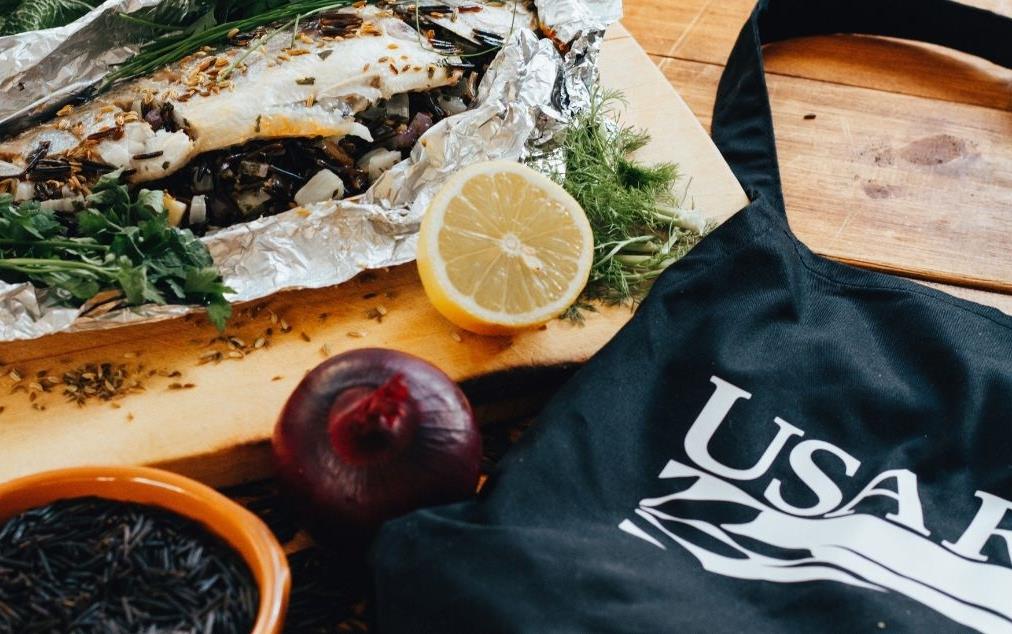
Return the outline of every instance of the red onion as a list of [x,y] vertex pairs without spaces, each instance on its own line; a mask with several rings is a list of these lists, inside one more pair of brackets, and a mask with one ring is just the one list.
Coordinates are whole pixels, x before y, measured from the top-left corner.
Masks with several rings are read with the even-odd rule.
[[478,482],[482,442],[467,398],[444,372],[417,357],[390,350],[360,349],[336,356],[309,372],[289,399],[276,426],[272,442],[280,480],[314,536],[323,542],[358,544],[369,539],[382,522],[418,508],[458,501],[473,494]]
[[392,141],[392,148],[401,150],[408,149],[413,147],[421,135],[434,125],[432,116],[424,112],[417,112],[404,132],[394,137]]

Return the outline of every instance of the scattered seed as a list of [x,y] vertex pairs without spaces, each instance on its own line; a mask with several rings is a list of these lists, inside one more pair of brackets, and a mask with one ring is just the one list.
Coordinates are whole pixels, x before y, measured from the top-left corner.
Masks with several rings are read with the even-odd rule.
[[462,336],[457,332],[453,332],[451,333],[451,337],[456,343],[461,343],[463,340]]
[[212,362],[219,362],[223,357],[223,353],[219,351],[212,351],[201,356],[199,363],[201,365]]
[[300,331],[300,338],[307,343],[312,341],[310,337],[306,332],[302,331],[301,333]]
[[125,396],[134,392],[143,391],[144,387],[137,375],[143,370],[139,367],[131,367],[121,364],[115,365],[111,363],[89,363],[64,373],[62,378],[63,394],[68,400],[82,406],[90,399],[97,399],[107,401]]
[[366,336],[368,334],[364,331],[361,331],[358,330],[354,331],[348,331],[347,336],[354,338],[362,338]]
[[273,382],[281,381],[284,378],[281,376],[275,376],[270,380]]

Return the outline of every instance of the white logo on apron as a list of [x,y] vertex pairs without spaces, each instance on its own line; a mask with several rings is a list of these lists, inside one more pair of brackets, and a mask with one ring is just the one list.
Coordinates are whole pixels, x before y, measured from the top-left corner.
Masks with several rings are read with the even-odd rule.
[[[794,436],[804,437],[802,429],[775,417],[776,435],[756,464],[748,469],[732,469],[710,456],[708,444],[736,401],[751,398],[751,394],[715,376],[710,379],[716,389],[685,437],[685,451],[700,469],[671,459],[659,474],[660,479],[688,478],[693,482],[682,490],[662,497],[641,499],[635,518],[622,520],[618,528],[663,550],[672,541],[689,551],[708,571],[735,578],[790,583],[821,580],[835,581],[872,590],[901,593],[960,623],[987,632],[1012,632],[1012,569],[989,563],[981,551],[992,536],[1002,537],[1012,552],[1012,531],[997,528],[1007,514],[1012,514],[1012,502],[982,491],[975,492],[981,503],[977,514],[958,540],[935,543],[924,523],[915,474],[907,470],[888,470],[874,477],[855,498],[844,504],[840,488],[811,459],[816,452],[829,453],[842,462],[847,477],[855,476],[861,462],[838,447],[820,440],[805,440],[795,445],[787,456],[792,469],[817,498],[815,505],[796,508],[781,497],[781,481],[773,477],[764,491],[765,502],[754,498],[727,480],[752,481],[762,477]],[[696,518],[679,517],[676,507],[681,500],[719,505],[720,514],[733,519],[716,523]],[[883,518],[854,511],[859,502],[879,495],[895,500],[896,510]],[[697,544],[687,536],[704,534]]]

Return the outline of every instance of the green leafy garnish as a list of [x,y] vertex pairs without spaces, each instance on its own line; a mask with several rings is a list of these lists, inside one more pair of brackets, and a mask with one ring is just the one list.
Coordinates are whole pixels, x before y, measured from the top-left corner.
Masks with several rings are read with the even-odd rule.
[[[286,31],[308,16],[353,5],[356,0],[257,0],[251,3],[239,0],[216,0],[207,11],[194,20],[170,24],[162,29],[165,33],[144,45],[138,54],[119,66],[107,76],[99,88],[103,90],[117,82],[142,76],[183,58],[207,46],[222,45],[234,33],[248,33],[262,26],[276,23],[282,25],[275,29],[275,33]],[[132,15],[120,14],[123,19],[137,21]],[[265,42],[261,39],[249,48],[254,49]]]
[[57,301],[70,305],[81,305],[102,291],[119,290],[124,305],[159,304],[197,304],[207,306],[209,319],[221,330],[232,312],[225,295],[234,291],[224,284],[205,245],[188,230],[180,230],[169,225],[162,191],[140,190],[134,197],[114,173],[101,179],[85,202],[83,209],[65,218],[33,201],[16,203],[10,195],[0,195],[0,279],[14,283],[26,281],[51,289]]
[[555,177],[583,207],[589,219],[595,237],[595,255],[591,276],[580,304],[570,309],[566,316],[576,319],[590,302],[597,300],[612,304],[639,301],[646,293],[651,283],[670,265],[687,253],[712,227],[693,227],[680,207],[681,201],[675,191],[678,174],[677,166],[671,164],[645,165],[632,158],[632,153],[649,143],[649,135],[643,131],[615,124],[612,116],[615,102],[622,100],[620,93],[594,94],[591,108],[567,131],[561,145],[565,158],[565,173]]
[[102,0],[0,0],[0,21],[0,35],[8,35],[66,25],[82,16],[96,6],[100,5]]
[[[0,36],[63,26],[72,22],[102,4],[102,0],[0,0]],[[156,31],[177,30],[183,25],[190,24],[199,16],[216,9],[225,15],[239,4],[240,0],[163,0],[159,4],[128,15],[128,19]]]

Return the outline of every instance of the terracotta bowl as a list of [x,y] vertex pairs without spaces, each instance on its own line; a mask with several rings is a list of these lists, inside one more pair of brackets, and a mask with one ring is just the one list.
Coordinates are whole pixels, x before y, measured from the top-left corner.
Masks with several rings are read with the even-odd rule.
[[279,634],[282,630],[290,588],[290,572],[284,552],[272,533],[259,518],[218,492],[193,480],[162,470],[139,467],[84,467],[56,470],[0,483],[0,524],[18,513],[63,499],[88,496],[157,506],[199,522],[234,548],[244,558],[259,587],[259,608],[251,634]]

